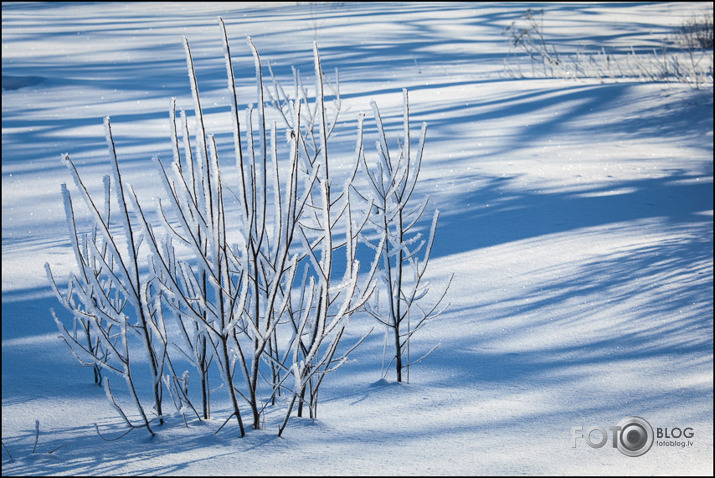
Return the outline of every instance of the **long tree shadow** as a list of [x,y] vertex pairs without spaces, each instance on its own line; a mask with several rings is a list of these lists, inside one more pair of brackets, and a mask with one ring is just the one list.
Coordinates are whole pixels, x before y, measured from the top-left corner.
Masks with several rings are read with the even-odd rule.
[[[62,429],[43,429],[41,422],[37,448],[33,451],[33,443],[36,435],[35,430],[30,427],[18,436],[9,437],[4,443],[13,454],[13,461],[3,458],[3,471],[13,475],[37,475],[70,473],[74,475],[114,475],[133,471],[143,474],[181,474],[182,470],[194,463],[230,455],[236,452],[228,440],[214,436],[213,427],[198,423],[191,423],[192,430],[183,429],[178,416],[169,419],[165,427],[171,436],[159,435],[153,439],[147,438],[141,430],[134,431],[117,441],[112,442],[126,433],[126,429],[116,422],[99,425],[83,425]],[[169,464],[160,458],[177,453],[212,449],[201,458],[175,459]],[[105,438],[100,438],[100,428]]]
[[713,182],[706,177],[678,170],[663,178],[624,181],[580,191],[566,192],[512,191],[506,187],[509,180],[494,178],[487,180],[485,186],[463,197],[441,216],[437,239],[434,246],[434,257],[444,256],[519,240],[585,228],[636,220],[659,217],[673,223],[703,222],[703,216],[698,214],[713,210]]

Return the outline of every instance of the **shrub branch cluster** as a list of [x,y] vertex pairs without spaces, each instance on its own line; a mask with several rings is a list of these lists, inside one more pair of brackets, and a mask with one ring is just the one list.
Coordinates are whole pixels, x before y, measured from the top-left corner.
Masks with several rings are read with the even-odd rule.
[[[186,112],[177,112],[174,98],[170,107],[172,163],[153,159],[164,194],[154,209],[160,223],[151,224],[149,211],[122,175],[109,117],[104,122],[110,165],[102,197],[94,197],[69,155],[62,155],[79,195],[91,214],[91,230],[81,232],[75,219],[77,207],[67,185],[61,185],[70,239],[79,271],[71,273],[64,288],[46,264],[47,274],[61,304],[72,314],[69,320],[51,311],[63,339],[81,363],[93,368],[94,382],[104,387],[109,400],[130,429],[142,428],[154,436],[155,425],[163,423],[166,393],[188,427],[187,414],[201,420],[212,419],[210,378],[219,375],[232,409],[221,427],[234,420],[242,437],[247,427],[262,428],[267,407],[284,406],[278,434],[282,435],[292,415],[317,417],[319,390],[326,376],[341,367],[365,336],[345,346],[340,345],[353,315],[365,311],[394,332],[396,377],[401,382],[403,368],[409,367],[409,341],[412,334],[443,311],[446,287],[434,306],[421,305],[429,287],[424,277],[437,227],[436,211],[427,238],[410,234],[427,208],[427,202],[408,207],[420,171],[427,127],[423,126],[417,151],[411,150],[408,93],[404,91],[403,136],[391,152],[377,105],[372,108],[378,130],[377,167],[368,166],[363,145],[363,115],[359,118],[352,172],[339,186],[330,175],[329,140],[338,121],[341,106],[338,79],[331,84],[324,75],[318,47],[314,44],[315,93],[311,98],[298,71],[294,71],[294,95],[289,96],[270,70],[274,88],[265,87],[261,57],[251,39],[247,40],[255,65],[256,103],[240,110],[226,25],[220,18],[233,131],[235,183],[226,182],[214,135],[207,133],[191,48],[187,39],[184,44],[196,126],[192,135]],[[116,397],[105,371],[122,378],[136,413],[129,413]],[[189,371],[178,370],[179,360],[190,363],[198,377],[199,393],[189,393]],[[276,110],[286,134],[279,135],[277,121],[268,121],[267,107]],[[371,187],[361,192],[354,179],[363,170]],[[149,363],[150,380],[139,379],[139,362]],[[379,291],[384,291],[389,306],[381,309]]]

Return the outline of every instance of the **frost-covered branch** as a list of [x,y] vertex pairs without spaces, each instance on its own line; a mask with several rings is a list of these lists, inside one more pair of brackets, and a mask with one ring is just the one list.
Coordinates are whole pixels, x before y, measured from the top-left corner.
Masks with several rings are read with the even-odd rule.
[[[77,228],[74,205],[68,188],[63,183],[62,192],[70,237],[80,275],[70,274],[68,291],[62,292],[52,274],[50,266],[46,265],[48,278],[63,306],[74,316],[75,325],[71,333],[53,310],[53,316],[65,342],[80,361],[94,366],[96,383],[102,382],[97,375],[101,369],[111,370],[124,378],[142,420],[142,425],[153,435],[147,415],[139,399],[132,373],[129,342],[134,337],[139,337],[150,363],[155,412],[162,424],[162,392],[161,379],[164,361],[166,337],[161,315],[157,314],[147,294],[150,278],[141,274],[138,251],[142,239],[135,237],[135,225],[130,222],[122,177],[120,173],[109,118],[105,122],[106,137],[110,155],[113,181],[105,177],[104,214],[95,202],[69,155],[64,155],[63,160],[71,172],[76,185],[90,213],[92,221],[92,235],[80,235]],[[110,215],[110,183],[116,193],[115,200],[120,214]],[[77,334],[77,323],[84,330],[84,339]],[[120,242],[126,246],[126,252],[121,252]],[[114,217],[118,223],[115,229]]]
[[[361,160],[368,179],[369,190],[359,196],[364,200],[370,199],[374,208],[370,223],[381,239],[379,246],[373,246],[380,254],[382,279],[387,298],[386,313],[380,311],[378,300],[366,307],[367,312],[392,331],[394,347],[394,358],[397,381],[403,381],[403,369],[409,370],[409,346],[411,336],[428,321],[437,317],[442,312],[440,308],[449,287],[449,283],[435,305],[426,311],[419,305],[430,289],[424,279],[436,232],[439,212],[435,211],[427,240],[422,240],[420,232],[411,234],[412,228],[419,222],[427,208],[429,197],[415,207],[410,205],[421,167],[427,127],[423,124],[416,152],[411,149],[409,113],[409,98],[407,90],[403,90],[403,130],[397,152],[391,152],[378,106],[372,102],[373,116],[378,129],[377,154],[377,164],[371,167],[362,153]],[[412,317],[419,313],[416,323],[412,323]]]

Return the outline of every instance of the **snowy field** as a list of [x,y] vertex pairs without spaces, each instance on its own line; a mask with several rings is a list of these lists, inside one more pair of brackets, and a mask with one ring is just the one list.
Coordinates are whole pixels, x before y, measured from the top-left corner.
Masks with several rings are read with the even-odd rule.
[[[712,9],[712,3],[286,3],[2,3],[2,475],[538,475],[543,474],[712,475],[713,458],[713,89],[627,79],[514,78],[503,73],[510,48],[503,30],[528,10],[543,8],[543,33],[564,53],[603,48],[616,52],[655,48],[688,17]],[[338,163],[353,153],[356,118],[375,99],[388,126],[399,132],[403,87],[410,91],[413,125],[428,122],[428,137],[418,194],[442,212],[428,277],[437,289],[454,273],[447,312],[413,337],[413,357],[441,344],[431,356],[410,369],[409,383],[396,383],[392,369],[382,380],[384,333],[378,329],[351,355],[352,361],[324,380],[317,420],[292,419],[282,439],[275,433],[283,414],[267,412],[264,430],[249,430],[243,439],[230,425],[213,434],[231,411],[222,391],[214,392],[213,421],[185,425],[178,414],[170,415],[153,440],[141,429],[113,442],[101,440],[94,425],[109,439],[126,431],[121,418],[61,341],[48,309],[60,308],[44,273],[48,261],[62,280],[75,266],[64,217],[59,184],[72,181],[59,156],[69,152],[89,183],[99,186],[108,166],[102,118],[110,115],[118,153],[127,180],[149,201],[158,189],[152,155],[171,159],[168,112],[172,96],[181,108],[192,109],[182,37],[191,42],[210,132],[215,132],[221,149],[233,147],[218,16],[226,21],[240,94],[254,102],[253,62],[245,38],[248,34],[278,77],[290,80],[292,65],[312,76],[312,43],[317,40],[326,73],[339,69],[343,109],[334,149]],[[610,444],[594,449],[571,430],[613,426],[631,415],[645,418],[655,430],[691,431],[690,438],[658,439],[644,456],[628,457]],[[353,341],[377,323],[363,316],[353,318],[345,343]]]

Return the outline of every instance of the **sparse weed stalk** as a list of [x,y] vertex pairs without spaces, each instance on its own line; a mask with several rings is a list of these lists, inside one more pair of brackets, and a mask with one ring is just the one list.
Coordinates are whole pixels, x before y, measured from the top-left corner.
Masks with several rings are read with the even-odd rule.
[[[602,82],[609,81],[635,80],[645,82],[663,82],[684,83],[696,88],[713,84],[712,16],[708,12],[701,17],[696,16],[684,22],[678,29],[676,34],[664,39],[661,48],[636,48],[632,46],[625,51],[607,51],[602,47],[593,53],[584,52],[582,47],[574,55],[559,54],[555,45],[547,41],[544,32],[543,10],[535,11],[530,9],[506,28],[503,33],[509,39],[509,49],[504,61],[504,73],[509,77],[524,78],[597,79]],[[530,75],[525,73],[524,60],[530,65]]]
[[675,35],[674,42],[680,46],[683,50],[704,50],[713,48],[713,16],[712,12],[705,12],[700,15],[696,14],[687,19],[682,22]]
[[[523,52],[529,58],[532,76],[536,76],[539,64],[544,75],[553,76],[561,61],[555,45],[547,43],[543,33],[544,27],[544,13],[543,9],[536,10],[528,9],[519,19],[513,22],[504,30],[504,34],[509,37],[510,48],[505,61],[505,68],[518,77],[524,77],[518,64],[518,52]],[[512,72],[509,65],[511,57],[517,59],[518,72]]]
[[[33,446],[31,451],[30,456],[35,455],[38,451],[38,446],[40,439],[40,424],[39,420],[35,420],[35,424],[34,431],[35,433]],[[14,462],[15,459],[7,447],[4,441],[2,441],[2,450],[6,453],[8,457],[10,462]],[[51,455],[57,451],[65,445],[60,445],[45,452],[47,455]]]

